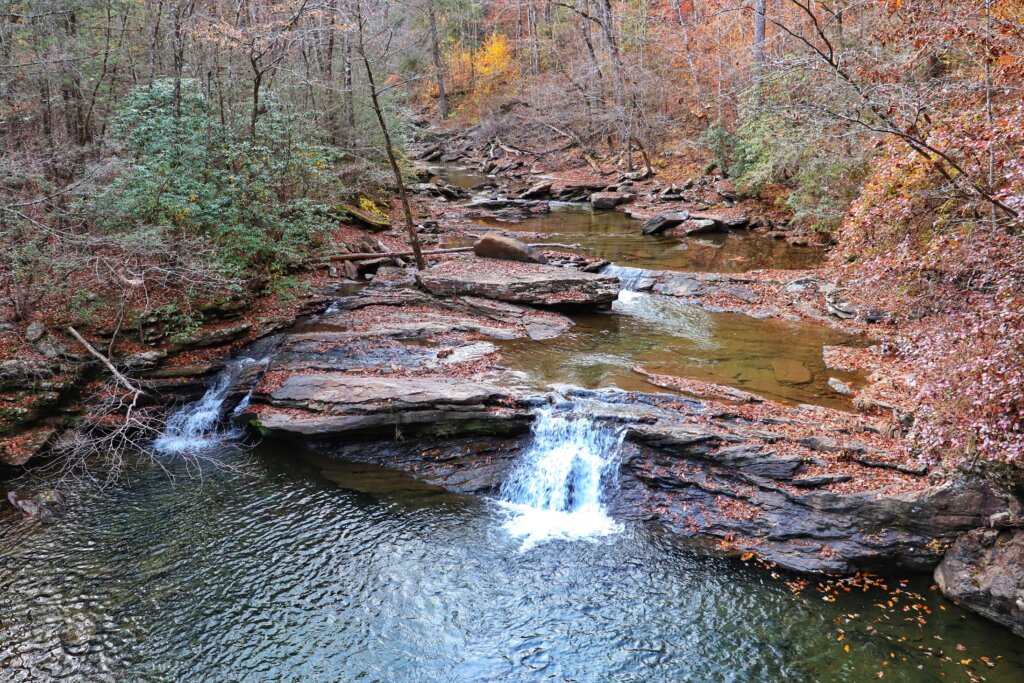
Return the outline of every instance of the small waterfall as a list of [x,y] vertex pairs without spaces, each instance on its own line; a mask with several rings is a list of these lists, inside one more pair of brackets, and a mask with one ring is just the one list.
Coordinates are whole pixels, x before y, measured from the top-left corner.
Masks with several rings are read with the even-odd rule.
[[641,285],[642,280],[646,277],[647,271],[643,269],[610,264],[601,269],[601,274],[618,278],[621,286],[623,290],[632,291],[638,291]]
[[570,540],[608,535],[619,530],[621,526],[609,517],[603,505],[602,496],[608,478],[613,475],[624,431],[597,424],[587,416],[571,415],[553,408],[546,408],[538,412],[533,428],[533,438],[520,463],[502,488],[502,504],[513,514],[504,526],[513,535],[522,539],[524,551],[544,541],[557,539]]
[[[188,453],[208,449],[228,439],[236,438],[240,435],[233,429],[223,430],[219,428],[222,408],[225,401],[243,370],[251,365],[266,362],[249,358],[239,358],[228,362],[224,369],[216,376],[203,396],[198,400],[183,406],[174,413],[168,420],[164,430],[151,446],[162,454]],[[248,405],[249,393],[238,406]]]

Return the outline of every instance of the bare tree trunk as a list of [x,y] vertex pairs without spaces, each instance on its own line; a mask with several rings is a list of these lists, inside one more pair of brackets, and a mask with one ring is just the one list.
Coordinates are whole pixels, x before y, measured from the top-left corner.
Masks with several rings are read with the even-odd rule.
[[344,78],[346,109],[347,122],[349,127],[348,136],[349,138],[355,129],[356,123],[355,101],[352,63],[352,45],[350,40],[347,36],[345,40],[344,61]]
[[430,37],[430,47],[434,66],[435,78],[438,89],[438,110],[442,120],[447,120],[449,115],[448,104],[445,87],[444,75],[439,44],[434,0],[427,0],[427,8]]
[[181,91],[184,62],[185,36],[183,23],[194,11],[195,0],[179,2],[175,8],[173,26],[173,65],[174,77],[173,90],[173,114],[176,122],[180,119],[181,111]]
[[[361,13],[357,18],[359,43],[356,47],[365,68],[370,94],[371,104],[385,141],[385,150],[398,188],[403,210],[409,242],[414,253],[418,271],[423,270],[426,266],[413,218],[407,191],[397,159],[387,123],[379,100],[379,96],[372,67],[367,56],[363,39],[364,23]],[[357,4],[357,11],[362,11]]]
[[254,74],[253,78],[252,93],[251,115],[250,120],[250,140],[255,143],[257,136],[257,124],[259,115],[260,97],[260,92],[263,76],[263,72],[259,67],[255,58],[250,59]]
[[754,0],[754,42],[753,49],[755,68],[759,72],[765,61],[765,22],[766,0]]
[[631,133],[627,115],[627,106],[622,62],[613,23],[613,12],[610,0],[603,0],[601,7],[603,16],[601,24],[608,47],[612,62],[615,94],[616,117],[619,127],[619,140],[627,165],[627,171],[633,171],[631,148]]

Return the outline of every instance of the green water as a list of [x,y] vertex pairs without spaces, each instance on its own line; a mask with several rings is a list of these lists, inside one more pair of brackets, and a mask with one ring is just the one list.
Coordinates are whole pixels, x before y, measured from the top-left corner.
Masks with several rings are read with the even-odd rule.
[[641,235],[641,222],[617,211],[595,211],[581,205],[555,204],[551,213],[530,217],[520,222],[481,221],[487,226],[527,234],[523,240],[529,242],[553,242],[579,245],[582,252],[620,265],[646,269],[700,272],[741,272],[760,268],[801,269],[815,266],[824,259],[820,249],[808,247],[797,247],[753,231],[735,230],[686,238],[647,236]]
[[664,391],[633,370],[636,365],[648,372],[688,378],[730,386],[789,404],[807,403],[847,409],[850,401],[827,386],[828,377],[837,377],[857,385],[858,376],[825,368],[821,346],[856,343],[860,340],[821,326],[775,320],[760,320],[739,314],[711,312],[670,298],[624,291],[610,314],[597,313],[569,314],[577,325],[557,339],[540,342],[525,340],[500,342],[503,364],[528,373],[538,386],[553,383],[575,384],[588,388],[613,387],[638,391]]
[[[0,516],[0,678],[6,682],[33,681],[379,681],[392,683],[510,681],[763,682],[869,681],[882,669],[887,681],[966,681],[971,670],[996,683],[1024,680],[1024,650],[1009,632],[959,610],[917,578],[906,584],[924,599],[897,598],[902,604],[923,603],[932,613],[921,626],[903,611],[878,608],[892,597],[880,591],[847,593],[828,603],[812,587],[797,596],[767,571],[698,555],[644,525],[625,523],[622,532],[598,541],[550,542],[524,552],[502,527],[507,512],[489,500],[445,493],[394,471],[364,465],[302,459],[301,449],[267,445],[250,454],[225,453],[220,466],[169,481],[161,467],[139,467],[124,482],[94,498],[71,495],[75,507],[53,525]],[[979,660],[984,655],[997,665],[990,669]]]

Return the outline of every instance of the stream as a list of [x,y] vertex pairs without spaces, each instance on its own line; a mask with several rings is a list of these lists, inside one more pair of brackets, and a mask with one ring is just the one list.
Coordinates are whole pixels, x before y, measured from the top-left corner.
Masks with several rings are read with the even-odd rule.
[[[956,607],[920,576],[885,577],[886,589],[847,584],[834,599],[810,586],[795,592],[789,575],[695,552],[650,525],[617,518],[614,508],[621,430],[593,422],[583,409],[538,408],[531,438],[496,496],[485,498],[449,493],[396,470],[326,458],[271,439],[247,451],[232,444],[239,434],[221,423],[233,377],[252,359],[238,359],[210,383],[206,396],[178,410],[155,445],[156,461],[140,458],[121,482],[95,496],[69,491],[70,509],[51,523],[22,519],[10,509],[0,512],[0,666],[3,681],[377,681],[388,682],[567,681],[968,681],[973,674],[996,683],[1024,680],[1024,648],[1011,632]],[[624,291],[610,313],[572,314],[577,327],[556,340],[500,342],[503,363],[525,373],[539,388],[552,382],[661,392],[632,368],[736,386],[790,404],[847,405],[824,384],[829,376],[858,379],[824,369],[821,346],[855,341],[827,328],[718,313],[640,292]],[[612,215],[575,207],[507,228],[563,237],[622,266],[716,270],[811,262],[819,257],[752,234],[654,244]],[[457,179],[467,187],[480,181],[467,171]],[[191,450],[204,451],[198,462],[177,457]]]
[[266,443],[250,453],[227,450],[220,465],[190,476],[171,461],[164,464],[181,477],[170,483],[160,466],[138,466],[125,481],[95,498],[82,498],[55,524],[0,518],[0,665],[3,681],[384,681],[388,682],[567,681],[867,681],[884,669],[886,681],[967,680],[961,659],[987,657],[997,666],[980,671],[988,681],[1009,683],[1024,678],[1024,653],[1012,633],[958,609],[929,588],[928,580],[903,576],[930,611],[924,625],[877,607],[893,597],[879,590],[855,591],[828,603],[812,588],[797,595],[767,571],[697,554],[644,525],[622,522],[587,540],[550,540],[524,545],[528,523],[502,501],[450,494],[390,469],[300,456],[294,446]]

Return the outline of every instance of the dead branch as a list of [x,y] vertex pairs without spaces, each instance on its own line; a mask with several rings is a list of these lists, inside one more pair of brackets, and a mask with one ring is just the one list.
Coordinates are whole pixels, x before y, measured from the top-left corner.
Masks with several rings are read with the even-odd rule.
[[134,393],[136,398],[145,393],[143,389],[130,381],[127,377],[117,370],[110,360],[89,343],[81,334],[69,325],[68,329],[71,335],[92,355],[102,362],[117,381],[117,383],[128,391]]

